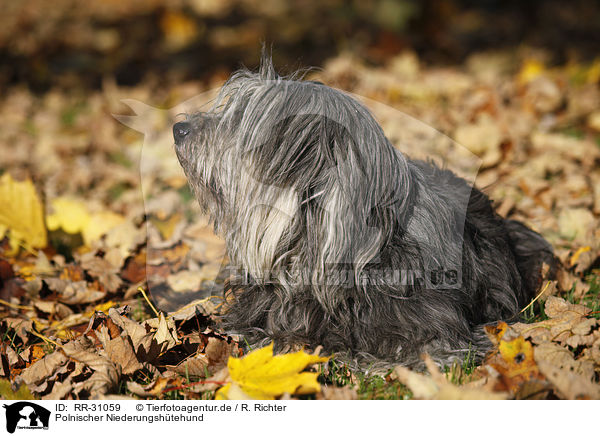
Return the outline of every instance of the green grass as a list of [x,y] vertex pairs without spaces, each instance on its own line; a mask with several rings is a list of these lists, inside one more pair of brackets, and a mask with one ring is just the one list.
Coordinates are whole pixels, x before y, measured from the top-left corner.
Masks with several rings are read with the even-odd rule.
[[396,380],[391,380],[390,375],[393,369],[389,369],[385,375],[371,374],[357,371],[353,372],[347,365],[332,358],[327,365],[322,365],[319,380],[321,384],[333,386],[337,387],[350,386],[355,388],[359,399],[382,399],[408,399],[412,397],[412,393],[403,384]]
[[477,365],[473,351],[470,346],[469,349],[462,362],[454,362],[452,366],[443,368],[447,378],[452,384],[460,385],[467,383],[473,380],[473,374],[477,366]]
[[392,371],[391,369],[387,374],[385,378],[378,375],[371,375],[359,374],[357,375],[358,385],[357,394],[359,399],[369,400],[380,399],[378,400],[393,399],[408,399],[412,398],[412,392],[405,386],[397,380],[390,380],[389,376]]
[[573,126],[571,126],[563,129],[559,132],[567,136],[572,137],[576,139],[583,139],[585,136],[585,132],[581,129],[577,127]]
[[565,299],[570,302],[577,304],[581,304],[592,310],[591,316],[595,317],[596,319],[600,319],[600,272],[595,271],[585,277],[585,282],[590,285],[589,291],[582,297],[578,299],[574,297],[574,286]]
[[182,200],[185,203],[183,204],[188,203],[194,199],[195,198],[188,184],[186,184],[179,188],[178,191],[179,195],[181,196]]
[[544,308],[544,303],[538,300],[526,308],[522,315],[524,323],[532,323],[542,321],[548,319],[545,313]]
[[108,197],[111,201],[115,201],[121,197],[124,193],[131,189],[131,185],[127,183],[123,182],[121,182],[111,186],[108,190]]
[[71,127],[75,124],[77,117],[80,113],[86,109],[86,105],[85,101],[79,101],[74,103],[62,111],[60,117],[62,123],[64,127]]
[[110,154],[109,155],[109,160],[112,162],[125,167],[126,168],[131,168],[133,167],[133,163],[125,153],[121,151],[116,151]]

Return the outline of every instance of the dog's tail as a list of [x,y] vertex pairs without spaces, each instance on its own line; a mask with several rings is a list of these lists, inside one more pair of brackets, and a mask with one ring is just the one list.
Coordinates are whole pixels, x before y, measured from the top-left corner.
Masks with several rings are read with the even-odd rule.
[[[552,246],[539,234],[517,221],[511,220],[506,220],[506,226],[512,250],[515,257],[518,269],[524,285],[524,292],[520,299],[519,304],[523,307],[529,303],[536,295],[541,286],[544,279],[553,279],[560,264],[553,252]],[[548,270],[544,272],[544,264],[548,265]]]

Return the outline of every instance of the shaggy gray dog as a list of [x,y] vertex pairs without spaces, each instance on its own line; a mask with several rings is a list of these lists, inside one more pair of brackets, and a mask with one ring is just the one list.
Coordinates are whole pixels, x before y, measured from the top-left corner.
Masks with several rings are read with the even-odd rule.
[[259,72],[238,71],[224,85],[211,111],[187,115],[187,120],[173,125],[176,153],[199,203],[214,221],[215,230],[225,238],[231,263],[238,273],[228,284],[234,295],[224,316],[225,325],[254,344],[274,340],[278,349],[300,343],[320,346],[361,362],[375,360],[417,366],[424,351],[442,365],[462,358],[469,351],[480,359],[490,347],[482,326],[496,320],[515,320],[521,308],[531,300],[540,284],[542,263],[553,264],[552,248],[541,236],[517,222],[503,219],[495,213],[488,198],[461,178],[428,162],[409,160],[392,146],[366,107],[344,93],[316,82],[277,76],[268,57],[263,58]]

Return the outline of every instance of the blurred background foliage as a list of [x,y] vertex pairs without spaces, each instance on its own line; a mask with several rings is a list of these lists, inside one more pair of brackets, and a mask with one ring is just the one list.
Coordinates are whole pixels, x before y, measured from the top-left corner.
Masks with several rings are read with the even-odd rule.
[[241,64],[254,68],[258,62],[261,43],[272,44],[276,64],[290,71],[301,66],[318,65],[342,52],[350,52],[373,64],[379,64],[407,49],[415,52],[422,61],[431,64],[461,63],[472,53],[491,49],[502,50],[524,44],[547,50],[552,57],[548,62],[585,61],[596,56],[600,45],[600,1],[518,0],[346,0],[53,0],[1,0],[2,22],[0,29],[0,92],[15,84],[26,84],[33,92],[43,92],[55,86],[98,88],[106,76],[114,77],[118,85],[135,85],[151,76],[158,77],[163,85],[189,80],[208,80],[216,76],[224,76]]

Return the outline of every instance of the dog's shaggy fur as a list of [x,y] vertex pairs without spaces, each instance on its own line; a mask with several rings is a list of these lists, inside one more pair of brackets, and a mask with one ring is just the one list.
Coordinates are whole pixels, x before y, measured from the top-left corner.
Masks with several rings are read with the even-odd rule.
[[259,73],[243,70],[235,73],[223,87],[211,111],[193,114],[174,126],[176,154],[199,201],[214,222],[216,231],[225,237],[231,264],[248,275],[248,282],[230,284],[235,296],[225,315],[225,324],[254,343],[274,340],[279,347],[301,343],[324,346],[327,351],[415,366],[424,351],[441,364],[449,364],[470,350],[480,358],[490,346],[481,326],[497,320],[513,320],[538,289],[542,262],[553,263],[552,247],[540,236],[516,221],[505,220],[495,213],[487,196],[450,172],[427,162],[410,160],[394,148],[368,110],[350,96],[319,83],[276,75],[269,58],[263,59]]

